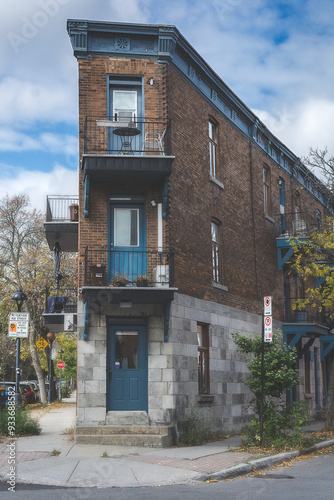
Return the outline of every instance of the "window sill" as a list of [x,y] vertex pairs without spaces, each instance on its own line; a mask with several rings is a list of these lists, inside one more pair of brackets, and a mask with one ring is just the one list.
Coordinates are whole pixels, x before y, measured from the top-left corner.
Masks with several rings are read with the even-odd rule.
[[214,395],[210,395],[202,394],[197,396],[197,402],[199,406],[209,406],[212,404],[213,404],[215,398]]
[[214,282],[212,282],[212,286],[215,288],[220,289],[218,290],[228,291],[228,287],[224,285]]
[[224,190],[224,184],[217,180],[215,177],[211,176],[210,177],[210,181],[217,185],[219,187],[223,190]]
[[275,223],[275,221],[271,216],[267,215],[265,215],[265,218],[270,221],[270,222]]

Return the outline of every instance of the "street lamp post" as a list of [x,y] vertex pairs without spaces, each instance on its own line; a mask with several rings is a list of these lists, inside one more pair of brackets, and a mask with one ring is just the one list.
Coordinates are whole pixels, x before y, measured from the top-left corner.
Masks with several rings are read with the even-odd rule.
[[[59,385],[58,396],[59,401],[61,401],[62,397],[62,389],[61,385],[62,381],[62,369],[60,369]],[[61,361],[62,359],[62,355],[64,351],[61,349],[59,349],[60,359]]]
[[50,344],[49,359],[49,377],[48,375],[49,383],[48,400],[48,404],[52,402],[52,393],[51,389],[52,381],[52,346],[53,342],[55,339],[55,335],[52,331],[47,334],[47,338]]
[[[19,393],[20,373],[20,339],[21,338],[17,337],[16,361],[16,368],[15,389],[16,395],[20,394]],[[18,312],[21,312],[21,310],[23,303],[26,299],[27,298],[23,291],[20,288],[13,294],[12,299],[16,302],[17,306]]]

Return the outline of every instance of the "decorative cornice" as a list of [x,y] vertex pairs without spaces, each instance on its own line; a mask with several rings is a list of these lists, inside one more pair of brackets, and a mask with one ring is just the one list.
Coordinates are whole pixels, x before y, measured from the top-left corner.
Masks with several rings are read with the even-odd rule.
[[176,68],[183,76],[217,111],[223,115],[248,138],[257,144],[271,160],[275,162],[290,175],[294,177],[322,203],[327,209],[331,209],[329,193],[323,183],[312,174],[296,155],[275,137],[259,119],[223,81],[205,61],[193,48],[175,27],[171,25],[152,25],[102,22],[82,20],[68,20],[67,28],[76,58],[85,58],[91,55],[101,55],[149,58],[155,58]]

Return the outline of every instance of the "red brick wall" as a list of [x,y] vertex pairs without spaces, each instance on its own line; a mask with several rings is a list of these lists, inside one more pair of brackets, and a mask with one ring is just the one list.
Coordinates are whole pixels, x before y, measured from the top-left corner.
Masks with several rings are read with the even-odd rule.
[[[263,297],[268,294],[274,295],[276,316],[283,314],[283,273],[278,271],[276,241],[278,225],[264,216],[263,168],[266,164],[271,170],[272,218],[279,214],[279,176],[285,180],[285,210],[292,213],[295,188],[301,186],[252,141],[221,115],[175,70],[168,68],[168,109],[172,124],[172,152],[175,157],[170,184],[170,224],[171,244],[175,247],[176,263],[176,284],[181,292],[251,311],[261,312]],[[221,221],[222,266],[223,274],[222,283],[229,291],[220,290],[212,286],[210,225],[212,217]],[[224,190],[210,180],[208,134],[208,117],[213,117],[218,125],[219,165],[219,180],[224,184]],[[317,207],[324,213],[323,207],[307,190],[299,188],[303,205],[312,214]]]
[[[292,212],[294,207],[294,192],[300,185],[250,139],[242,134],[235,126],[217,112],[177,71],[152,59],[90,57],[79,61],[80,152],[83,151],[84,120],[87,115],[105,117],[107,113],[107,74],[140,75],[144,77],[145,115],[149,117],[170,118],[172,125],[172,153],[175,157],[170,183],[168,216],[164,224],[165,245],[169,243],[175,250],[175,285],[183,293],[254,312],[261,312],[263,296],[269,294],[275,297],[274,311],[276,316],[283,316],[283,275],[277,269],[277,252],[276,247],[277,225],[264,215],[263,185],[263,168],[266,164],[271,171],[272,211],[273,217],[279,213],[279,176],[285,180],[285,208],[287,213]],[[83,260],[85,246],[107,248],[108,240],[108,194],[118,188],[122,191],[145,193],[147,201],[147,221],[148,247],[157,247],[157,225],[156,210],[149,205],[149,200],[153,197],[161,203],[161,186],[130,185],[92,184],[90,191],[90,215],[88,219],[83,219],[83,181],[81,172],[80,180],[79,263],[81,287],[83,283]],[[212,286],[210,222],[213,217],[221,222],[222,268],[223,272],[222,283],[228,290],[218,289]],[[210,116],[218,123],[219,179],[224,185],[223,189],[209,179],[208,122]],[[305,189],[300,189],[302,209],[314,213],[318,207],[324,215],[323,206]],[[147,80],[152,77],[155,85],[150,86]]]
[[[136,59],[102,57],[98,56],[79,60],[79,112],[80,156],[83,152],[84,126],[86,116],[91,116],[103,118],[107,117],[107,74],[119,74],[143,76],[145,101],[145,117],[150,118],[157,118],[164,121],[167,116],[166,93],[166,68],[155,60],[151,59],[144,60]],[[89,218],[83,218],[84,196],[83,173],[80,171],[79,180],[80,211],[79,226],[79,287],[84,285],[84,253],[86,247],[92,248],[107,249],[108,245],[108,197],[110,193],[115,191],[146,194],[147,230],[147,247],[157,248],[157,208],[151,207],[150,200],[154,197],[157,203],[162,203],[162,186],[151,186],[132,184],[116,186],[115,184],[101,183],[90,183]],[[165,228],[165,246],[168,242],[168,229]],[[154,80],[154,86],[149,85],[148,81],[152,76]]]

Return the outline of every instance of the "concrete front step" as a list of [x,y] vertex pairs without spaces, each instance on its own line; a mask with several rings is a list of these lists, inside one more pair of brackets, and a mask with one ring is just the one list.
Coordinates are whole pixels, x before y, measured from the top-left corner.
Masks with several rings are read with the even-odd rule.
[[160,447],[168,447],[174,445],[174,436],[173,427],[163,426],[128,426],[107,425],[103,426],[77,426],[75,440],[77,444],[89,444],[112,445],[129,446]]

